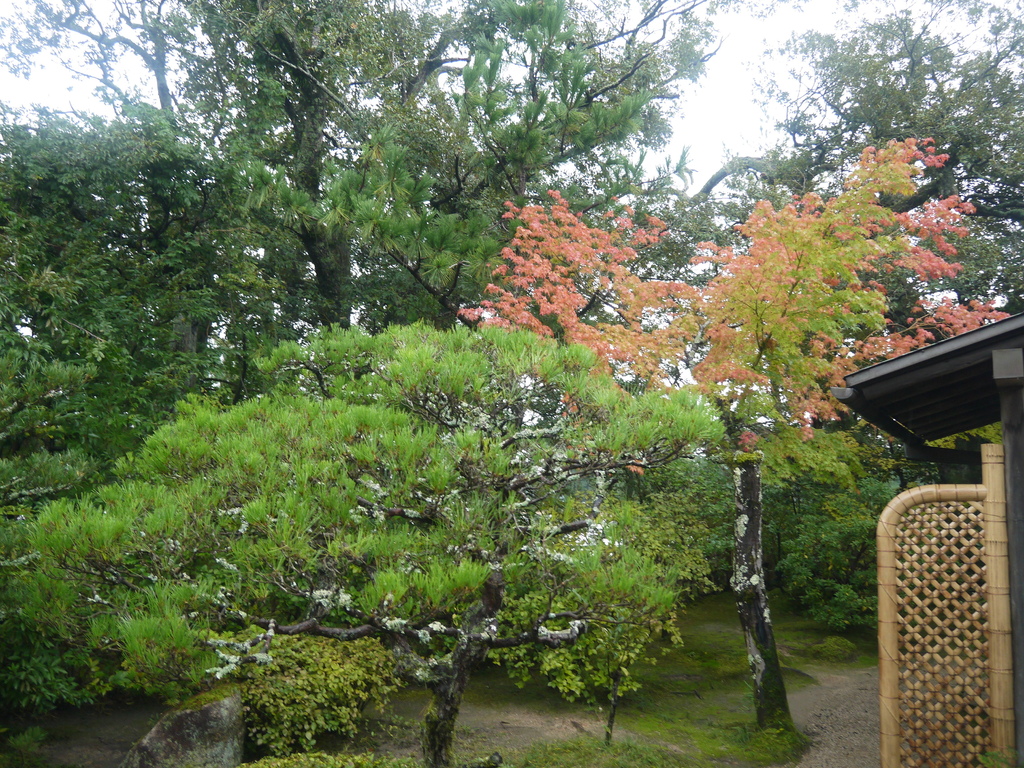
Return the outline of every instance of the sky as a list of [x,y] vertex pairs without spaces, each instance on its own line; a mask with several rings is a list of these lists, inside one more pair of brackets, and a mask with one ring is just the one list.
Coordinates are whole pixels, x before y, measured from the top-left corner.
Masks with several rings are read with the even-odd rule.
[[[748,15],[734,11],[721,14],[717,22],[722,46],[708,64],[705,78],[689,88],[682,106],[683,115],[677,122],[669,154],[674,164],[684,147],[688,147],[689,166],[693,172],[692,190],[698,189],[730,156],[755,155],[779,139],[773,128],[780,114],[766,114],[759,104],[757,84],[765,69],[781,74],[786,64],[768,52],[784,43],[791,34],[811,29],[833,29],[839,8],[832,0],[808,0],[796,8],[783,4],[770,19],[751,19]],[[60,110],[75,109],[93,113],[102,108],[93,97],[91,84],[73,78],[57,65],[39,70],[27,82],[0,67],[0,101],[20,106],[36,104]],[[26,0],[0,0],[0,5],[11,3],[10,7],[25,4]]]
[[721,14],[716,24],[719,29],[721,48],[708,64],[706,76],[693,88],[692,95],[683,103],[683,115],[676,125],[674,147],[689,146],[690,167],[694,172],[693,187],[697,189],[732,156],[756,156],[763,150],[778,143],[780,137],[774,127],[782,117],[781,111],[767,114],[760,103],[759,83],[770,73],[783,76],[788,63],[770,54],[793,35],[813,29],[827,31],[836,28],[840,5],[830,0],[810,0],[799,7],[783,6],[768,20],[755,19],[736,11]]

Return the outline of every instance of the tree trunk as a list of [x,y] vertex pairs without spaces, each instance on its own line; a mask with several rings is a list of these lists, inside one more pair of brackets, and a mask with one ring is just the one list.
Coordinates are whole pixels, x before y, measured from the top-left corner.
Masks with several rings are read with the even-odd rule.
[[460,641],[452,653],[451,673],[442,680],[431,685],[432,697],[422,725],[421,744],[424,761],[427,768],[448,768],[452,762],[455,727],[464,693],[472,671],[487,656],[487,648],[481,644]]
[[[153,51],[151,57],[147,59],[157,87],[160,109],[166,115],[173,126],[175,112],[173,98],[168,79],[167,56],[168,43],[162,31],[155,31],[156,27],[148,27],[147,32],[153,35]],[[173,326],[176,336],[174,351],[193,355],[205,349],[209,331],[209,324],[200,322],[194,318],[180,315],[175,318]],[[198,382],[198,377],[194,372],[185,377],[183,387],[184,393],[193,392]]]
[[[472,672],[487,656],[489,647],[481,641],[470,641],[463,637],[456,645],[452,653],[448,674],[442,675],[430,685],[433,695],[422,725],[421,747],[427,768],[446,768],[451,765],[455,726],[464,693]],[[489,630],[494,633],[497,627],[495,618],[502,607],[505,585],[501,570],[491,572],[483,584],[480,603],[466,612],[463,619],[463,628],[467,634],[477,634]]]
[[605,744],[609,746],[612,742],[614,725],[619,699],[619,687],[622,676],[621,668],[612,674],[612,687],[610,693],[610,705],[609,714],[605,729]]
[[350,327],[352,306],[352,269],[350,243],[344,234],[331,235],[322,229],[302,227],[301,237],[307,255],[313,266],[315,283],[320,300],[316,320],[321,327],[337,324],[344,328]]
[[779,728],[796,731],[790,713],[770,617],[762,561],[761,457],[754,453],[737,453],[734,469],[736,517],[734,564],[732,582],[753,680],[754,703],[759,728]]

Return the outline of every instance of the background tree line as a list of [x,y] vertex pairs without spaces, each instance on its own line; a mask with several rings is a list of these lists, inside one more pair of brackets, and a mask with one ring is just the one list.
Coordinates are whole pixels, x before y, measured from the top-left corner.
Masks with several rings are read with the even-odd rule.
[[[576,210],[598,210],[625,194],[638,211],[659,214],[669,235],[638,269],[644,278],[693,277],[693,245],[701,239],[727,244],[754,201],[835,188],[862,147],[915,136],[932,138],[951,159],[909,198],[888,202],[900,211],[956,193],[973,205],[970,239],[958,244],[958,259],[969,266],[944,284],[962,301],[996,298],[1012,313],[1021,307],[1016,107],[1020,104],[1020,24],[1009,3],[932,2],[918,15],[883,6],[863,6],[869,19],[840,36],[812,33],[788,43],[782,52],[800,73],[798,92],[767,82],[766,97],[786,105],[789,140],[761,158],[735,158],[691,195],[671,173],[651,175],[643,152],[661,148],[715,44],[713,7],[691,2],[624,9],[512,2],[449,8],[316,2],[297,9],[278,3],[157,3],[139,1],[113,6],[32,2],[5,27],[6,66],[28,74],[40,53],[56,56],[93,81],[119,117],[5,111],[0,206],[6,397],[15,416],[4,434],[3,458],[81,451],[101,464],[139,442],[187,392],[208,392],[238,403],[262,388],[251,358],[282,340],[300,339],[313,328],[354,322],[370,332],[419,319],[451,326],[459,309],[478,302],[496,254],[509,235],[503,203],[535,203],[557,188]],[[897,324],[910,316],[920,289],[899,270],[885,279]],[[53,491],[72,481],[54,464]],[[59,408],[41,395],[61,391]]]

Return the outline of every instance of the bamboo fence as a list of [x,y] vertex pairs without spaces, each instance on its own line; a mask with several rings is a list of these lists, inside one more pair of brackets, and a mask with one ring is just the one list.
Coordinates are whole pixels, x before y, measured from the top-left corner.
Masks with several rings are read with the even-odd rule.
[[1005,495],[1001,446],[983,446],[983,485],[920,486],[900,494],[887,505],[878,524],[878,542],[881,753],[881,768],[956,768],[978,765],[978,757],[986,752],[1014,748]]

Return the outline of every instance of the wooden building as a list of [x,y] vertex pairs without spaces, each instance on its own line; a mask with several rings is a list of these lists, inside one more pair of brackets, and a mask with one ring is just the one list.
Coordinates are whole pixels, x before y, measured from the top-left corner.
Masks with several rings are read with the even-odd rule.
[[[986,470],[981,486],[934,486],[902,494],[889,507],[880,525],[880,633],[891,619],[903,645],[898,649],[880,642],[883,766],[949,766],[975,764],[976,756],[955,756],[957,740],[968,747],[975,731],[992,746],[1024,745],[1024,313],[852,373],[832,394],[867,420],[904,442],[910,459],[982,465],[982,452],[936,448],[929,442],[997,422],[1002,424],[1003,446],[986,446]],[[1005,638],[997,627],[990,643],[973,640],[971,620],[990,629],[1000,623],[1002,601],[1009,603]],[[975,664],[982,655],[989,668],[965,684],[958,666]],[[965,712],[973,706],[992,708],[991,720],[972,720]],[[993,601],[978,609],[960,603],[987,591]],[[995,556],[1005,549],[1007,577],[998,576]],[[973,527],[987,528],[988,544],[976,539]],[[933,579],[948,579],[950,587],[933,589]],[[996,658],[996,647],[1006,645],[1006,659]],[[1006,688],[1006,706],[999,704],[1001,686]],[[928,729],[946,731],[948,738],[927,733]],[[1024,748],[1018,764],[1024,765]]]

